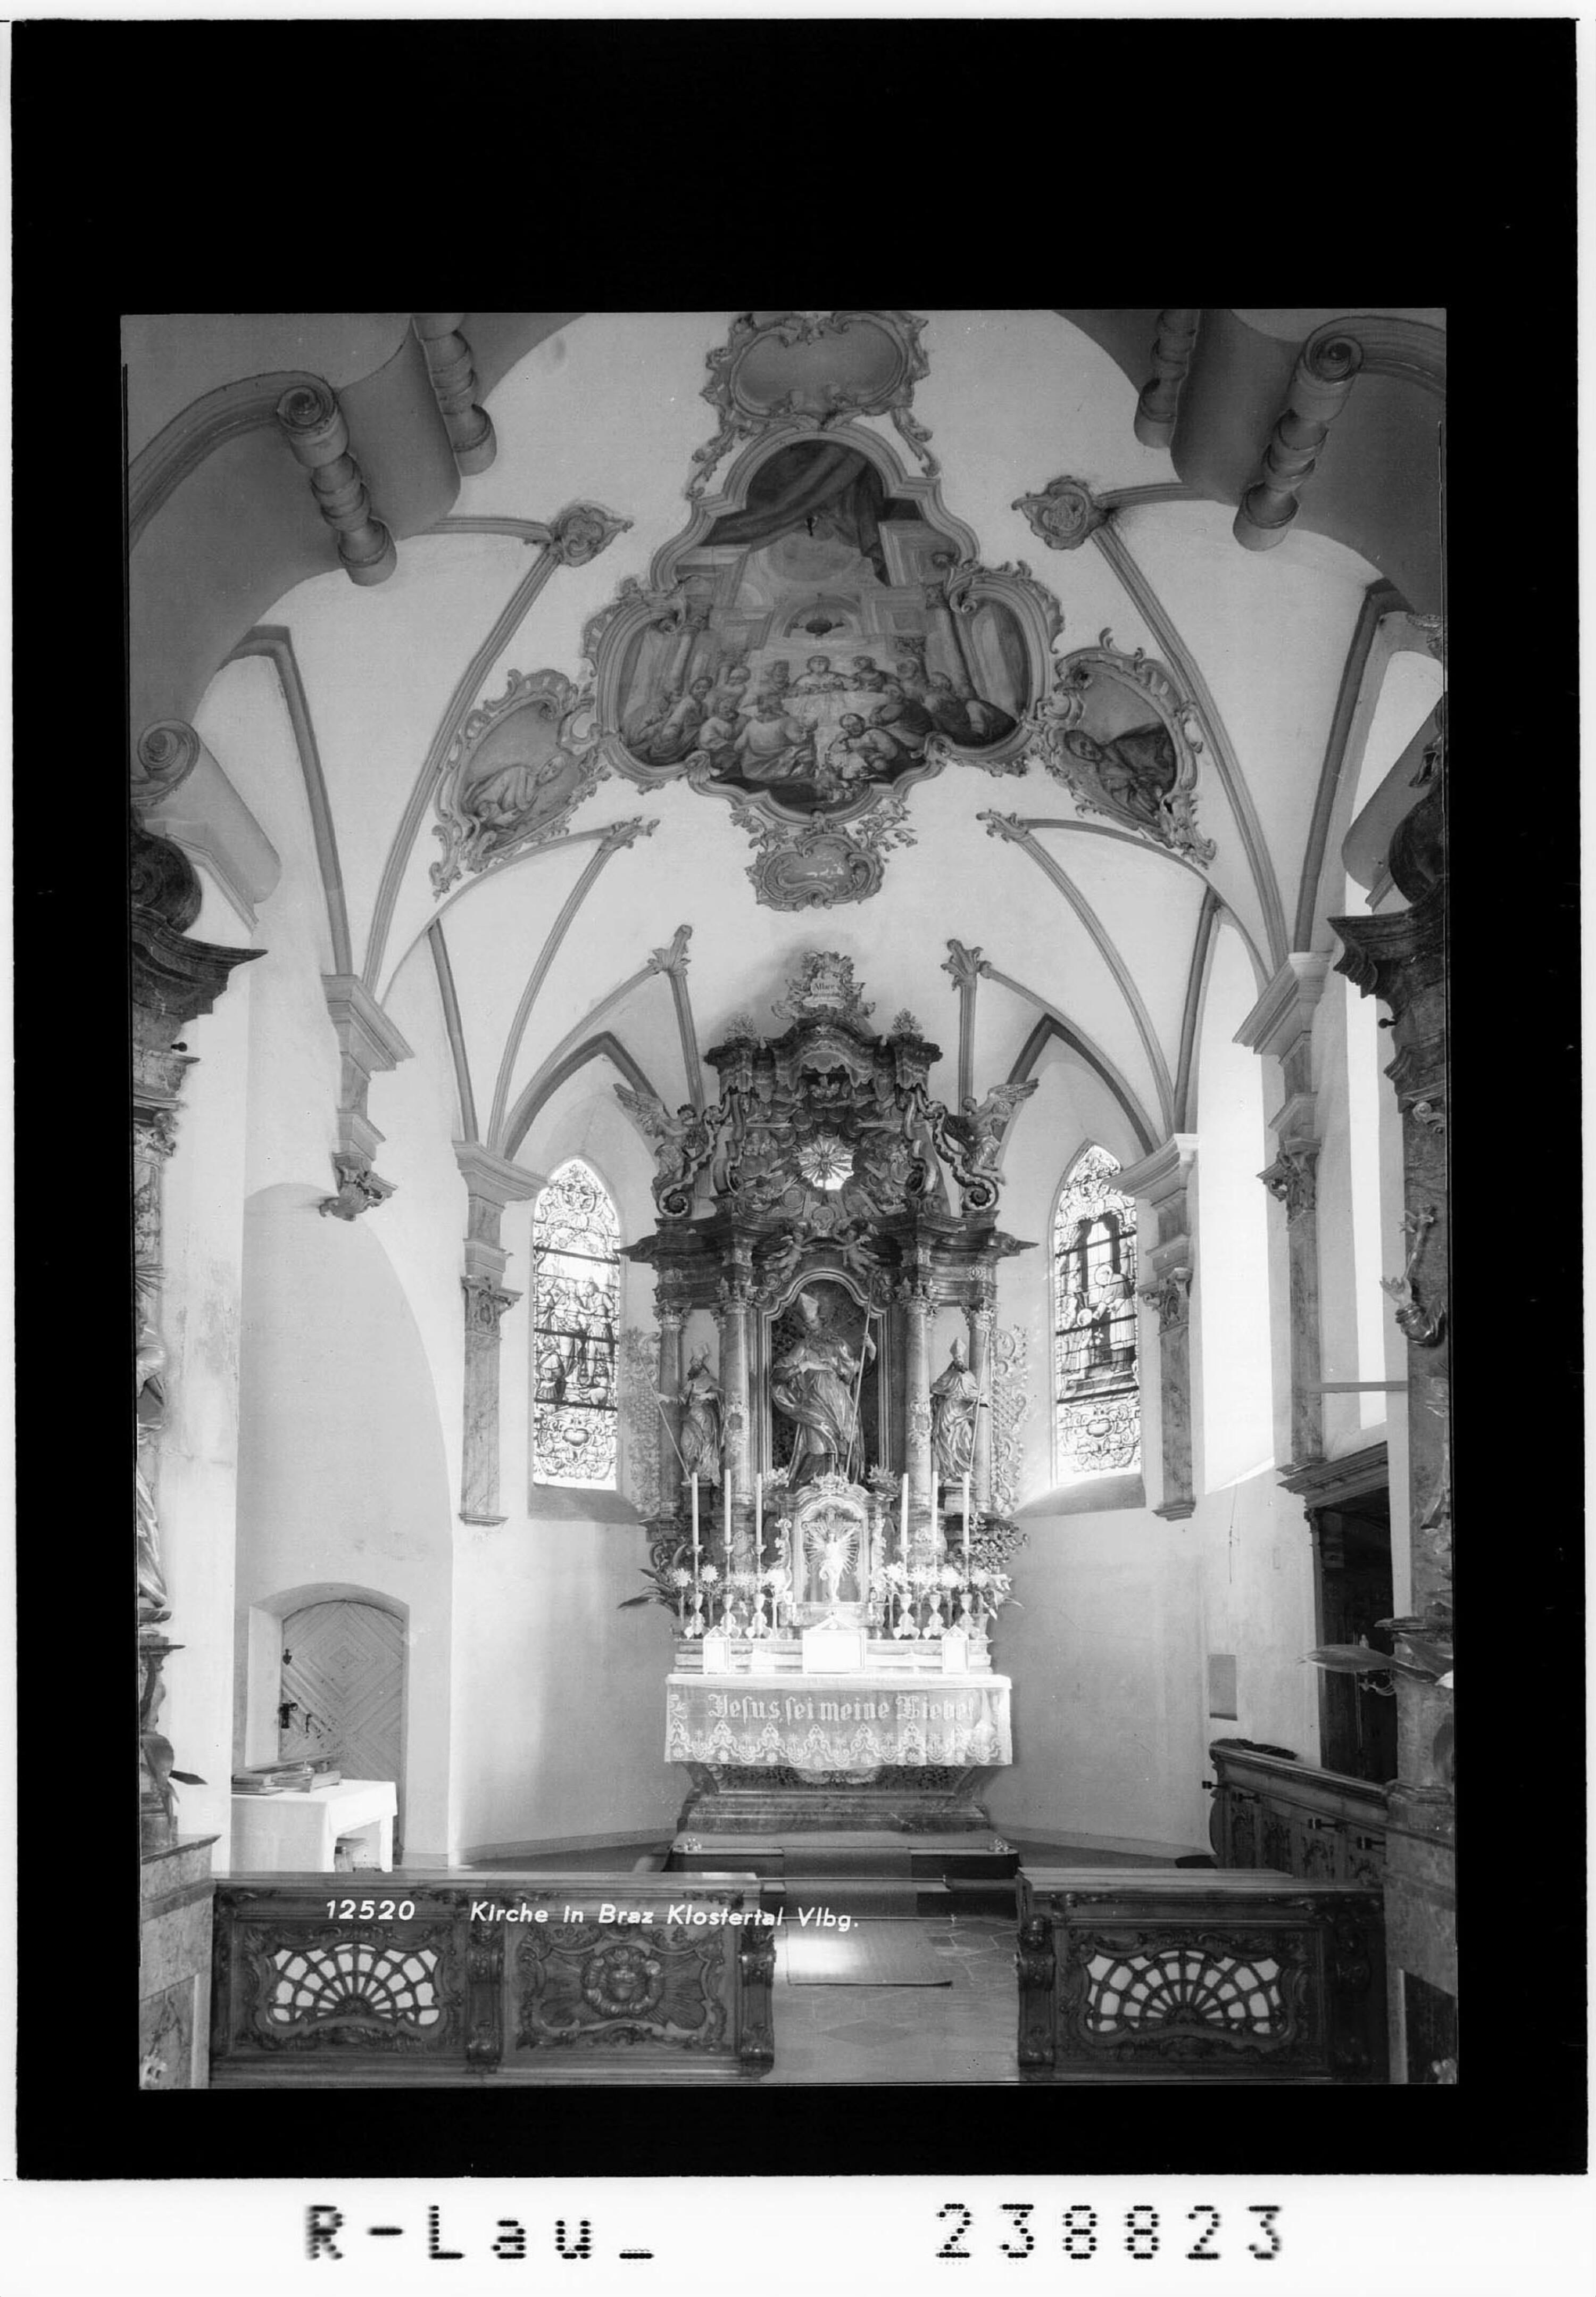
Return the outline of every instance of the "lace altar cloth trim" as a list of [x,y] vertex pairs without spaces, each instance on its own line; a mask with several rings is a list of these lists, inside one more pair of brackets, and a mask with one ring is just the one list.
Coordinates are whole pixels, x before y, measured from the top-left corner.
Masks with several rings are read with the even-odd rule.
[[854,1676],[819,1683],[811,1676],[799,1692],[769,1678],[674,1676],[668,1679],[665,1760],[719,1766],[785,1766],[802,1772],[863,1771],[884,1766],[1005,1766],[1012,1763],[1008,1682],[1000,1677],[962,1682],[945,1678],[922,1688],[906,1689],[902,1677]]

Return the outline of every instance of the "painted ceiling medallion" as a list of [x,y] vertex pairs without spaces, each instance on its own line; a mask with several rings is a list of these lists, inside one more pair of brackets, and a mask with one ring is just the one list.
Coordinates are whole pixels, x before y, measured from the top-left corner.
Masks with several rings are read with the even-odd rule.
[[1214,859],[1215,843],[1198,835],[1196,820],[1197,757],[1203,747],[1195,706],[1181,694],[1168,671],[1139,648],[1132,655],[1114,647],[1111,631],[1103,630],[1098,646],[1076,650],[1059,663],[1055,692],[1040,715],[1039,729],[1046,770],[1070,791],[1080,812],[1099,813],[1200,866]]
[[931,434],[910,413],[915,383],[928,373],[928,362],[918,341],[926,321],[905,310],[748,312],[735,319],[727,343],[709,355],[710,379],[700,394],[719,412],[720,428],[713,440],[695,453],[689,498],[701,495],[718,465],[738,440],[756,435],[777,418],[799,428],[822,429],[851,416],[887,414],[930,476],[940,467],[926,447]]
[[445,851],[430,870],[434,893],[441,895],[465,872],[475,873],[562,834],[573,811],[610,770],[599,753],[594,729],[592,691],[549,668],[526,675],[512,671],[505,694],[471,710],[450,748],[437,795],[438,823],[433,828]]
[[[758,850],[748,873],[761,903],[787,910],[861,901],[878,890],[891,846],[913,843],[903,798],[910,786],[957,763],[1000,773],[1022,771],[1035,743],[1062,615],[1057,601],[1023,566],[985,567],[975,535],[944,506],[935,478],[909,474],[876,432],[791,413],[786,389],[761,413],[746,408],[740,427],[757,433],[729,470],[723,492],[697,501],[687,527],[656,555],[646,587],[631,578],[584,632],[604,757],[616,771],[647,787],[675,779],[728,803]],[[798,350],[836,342],[840,329],[816,317],[817,334]]]

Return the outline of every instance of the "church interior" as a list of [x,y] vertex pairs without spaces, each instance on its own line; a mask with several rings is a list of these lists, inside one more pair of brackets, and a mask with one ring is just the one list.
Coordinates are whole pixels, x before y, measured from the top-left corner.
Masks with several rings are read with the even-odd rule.
[[656,2083],[1455,2084],[1442,310],[1353,309],[133,314],[126,316],[142,2087]]

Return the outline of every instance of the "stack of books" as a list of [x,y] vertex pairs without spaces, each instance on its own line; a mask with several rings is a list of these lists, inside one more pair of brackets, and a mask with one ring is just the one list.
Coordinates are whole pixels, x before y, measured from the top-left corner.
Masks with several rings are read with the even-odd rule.
[[317,1776],[309,1762],[303,1760],[251,1766],[233,1776],[233,1791],[236,1793],[267,1793],[282,1791],[309,1791],[313,1785],[326,1782]]

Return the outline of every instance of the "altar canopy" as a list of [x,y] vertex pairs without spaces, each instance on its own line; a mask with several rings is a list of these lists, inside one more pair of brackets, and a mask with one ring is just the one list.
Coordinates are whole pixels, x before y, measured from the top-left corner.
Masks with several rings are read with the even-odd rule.
[[886,1766],[1000,1766],[1011,1764],[1010,1684],[1006,1676],[988,1675],[975,1681],[860,1675],[825,1683],[673,1674],[667,1679],[666,1761],[748,1768],[781,1766],[802,1774],[871,1773]]

